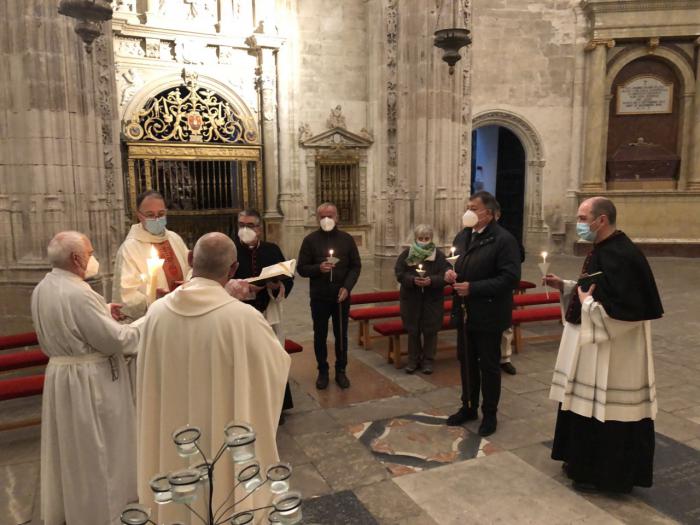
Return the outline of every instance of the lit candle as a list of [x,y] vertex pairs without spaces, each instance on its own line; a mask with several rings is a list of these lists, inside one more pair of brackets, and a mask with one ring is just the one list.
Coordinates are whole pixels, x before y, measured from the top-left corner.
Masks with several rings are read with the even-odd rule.
[[451,248],[451,256],[454,257],[456,249],[453,245]]
[[541,262],[546,263],[546,260],[548,253],[549,252],[543,251],[541,254],[543,261]]
[[[332,249],[329,250],[329,262],[333,262],[331,261],[330,261],[333,257],[334,250]],[[333,280],[333,269],[331,266],[330,274],[330,278],[329,279],[331,283]]]
[[148,274],[147,289],[147,304],[150,305],[156,300],[156,294],[158,277],[158,273],[162,268],[164,263],[164,259],[159,259],[157,250],[152,245],[150,254],[151,256],[147,261]]
[[423,265],[421,264],[419,264],[419,271],[423,271]]
[[329,252],[329,257],[333,257],[334,250],[332,249],[330,249]]

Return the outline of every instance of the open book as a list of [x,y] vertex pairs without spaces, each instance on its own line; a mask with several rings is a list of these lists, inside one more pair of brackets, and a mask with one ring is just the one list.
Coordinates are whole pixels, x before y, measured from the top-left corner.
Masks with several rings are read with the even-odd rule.
[[277,280],[281,277],[294,277],[296,266],[296,259],[280,262],[270,266],[264,267],[258,276],[248,278],[244,279],[249,283],[261,286],[269,281]]

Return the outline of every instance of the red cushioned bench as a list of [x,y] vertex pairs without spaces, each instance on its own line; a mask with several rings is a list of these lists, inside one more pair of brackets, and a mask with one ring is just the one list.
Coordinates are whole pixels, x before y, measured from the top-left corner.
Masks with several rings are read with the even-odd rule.
[[[531,322],[553,320],[561,320],[561,311],[559,306],[535,308],[526,308],[514,309],[512,315],[512,324],[514,328],[514,348],[516,353],[519,353],[524,340],[520,329],[520,325],[527,322]],[[401,361],[402,354],[400,344],[400,336],[406,333],[401,320],[375,324],[373,329],[381,335],[389,338],[389,342],[387,358],[388,363],[393,363],[397,369],[402,366]],[[450,316],[444,316],[442,325],[440,331],[454,329],[450,325]],[[551,336],[527,338],[530,340],[551,339]]]
[[35,332],[29,332],[27,333],[17,334],[5,336],[0,336],[0,350],[5,350],[23,347],[34,346],[38,345],[38,340]]
[[0,354],[0,372],[9,371],[38,366],[46,365],[48,362],[48,358],[41,350],[35,349],[37,350],[31,350],[15,352]]

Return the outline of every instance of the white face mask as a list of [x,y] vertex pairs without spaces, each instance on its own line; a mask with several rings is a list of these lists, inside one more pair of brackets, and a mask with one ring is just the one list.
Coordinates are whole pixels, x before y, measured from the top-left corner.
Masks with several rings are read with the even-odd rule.
[[335,221],[331,218],[327,217],[323,217],[319,222],[320,222],[320,226],[323,231],[329,232],[334,229],[335,225],[336,225]]
[[99,268],[99,263],[93,254],[89,259],[85,269],[84,279],[88,279],[98,274]]
[[244,227],[238,230],[238,236],[241,242],[245,244],[251,244],[255,241],[257,237],[255,232],[252,228]]
[[462,218],[462,223],[465,228],[473,228],[478,222],[478,217],[475,212],[471,210],[467,210],[464,214]]

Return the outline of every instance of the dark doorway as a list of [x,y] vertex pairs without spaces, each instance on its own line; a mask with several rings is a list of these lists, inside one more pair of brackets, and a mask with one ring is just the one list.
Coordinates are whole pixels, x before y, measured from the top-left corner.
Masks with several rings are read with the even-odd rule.
[[500,224],[514,235],[519,243],[523,243],[523,228],[525,192],[525,152],[521,142],[515,134],[507,128],[499,126],[484,126],[473,131],[472,140],[473,153],[472,158],[472,166],[471,189],[472,193],[481,190],[486,190],[495,195],[501,206],[502,212]]

